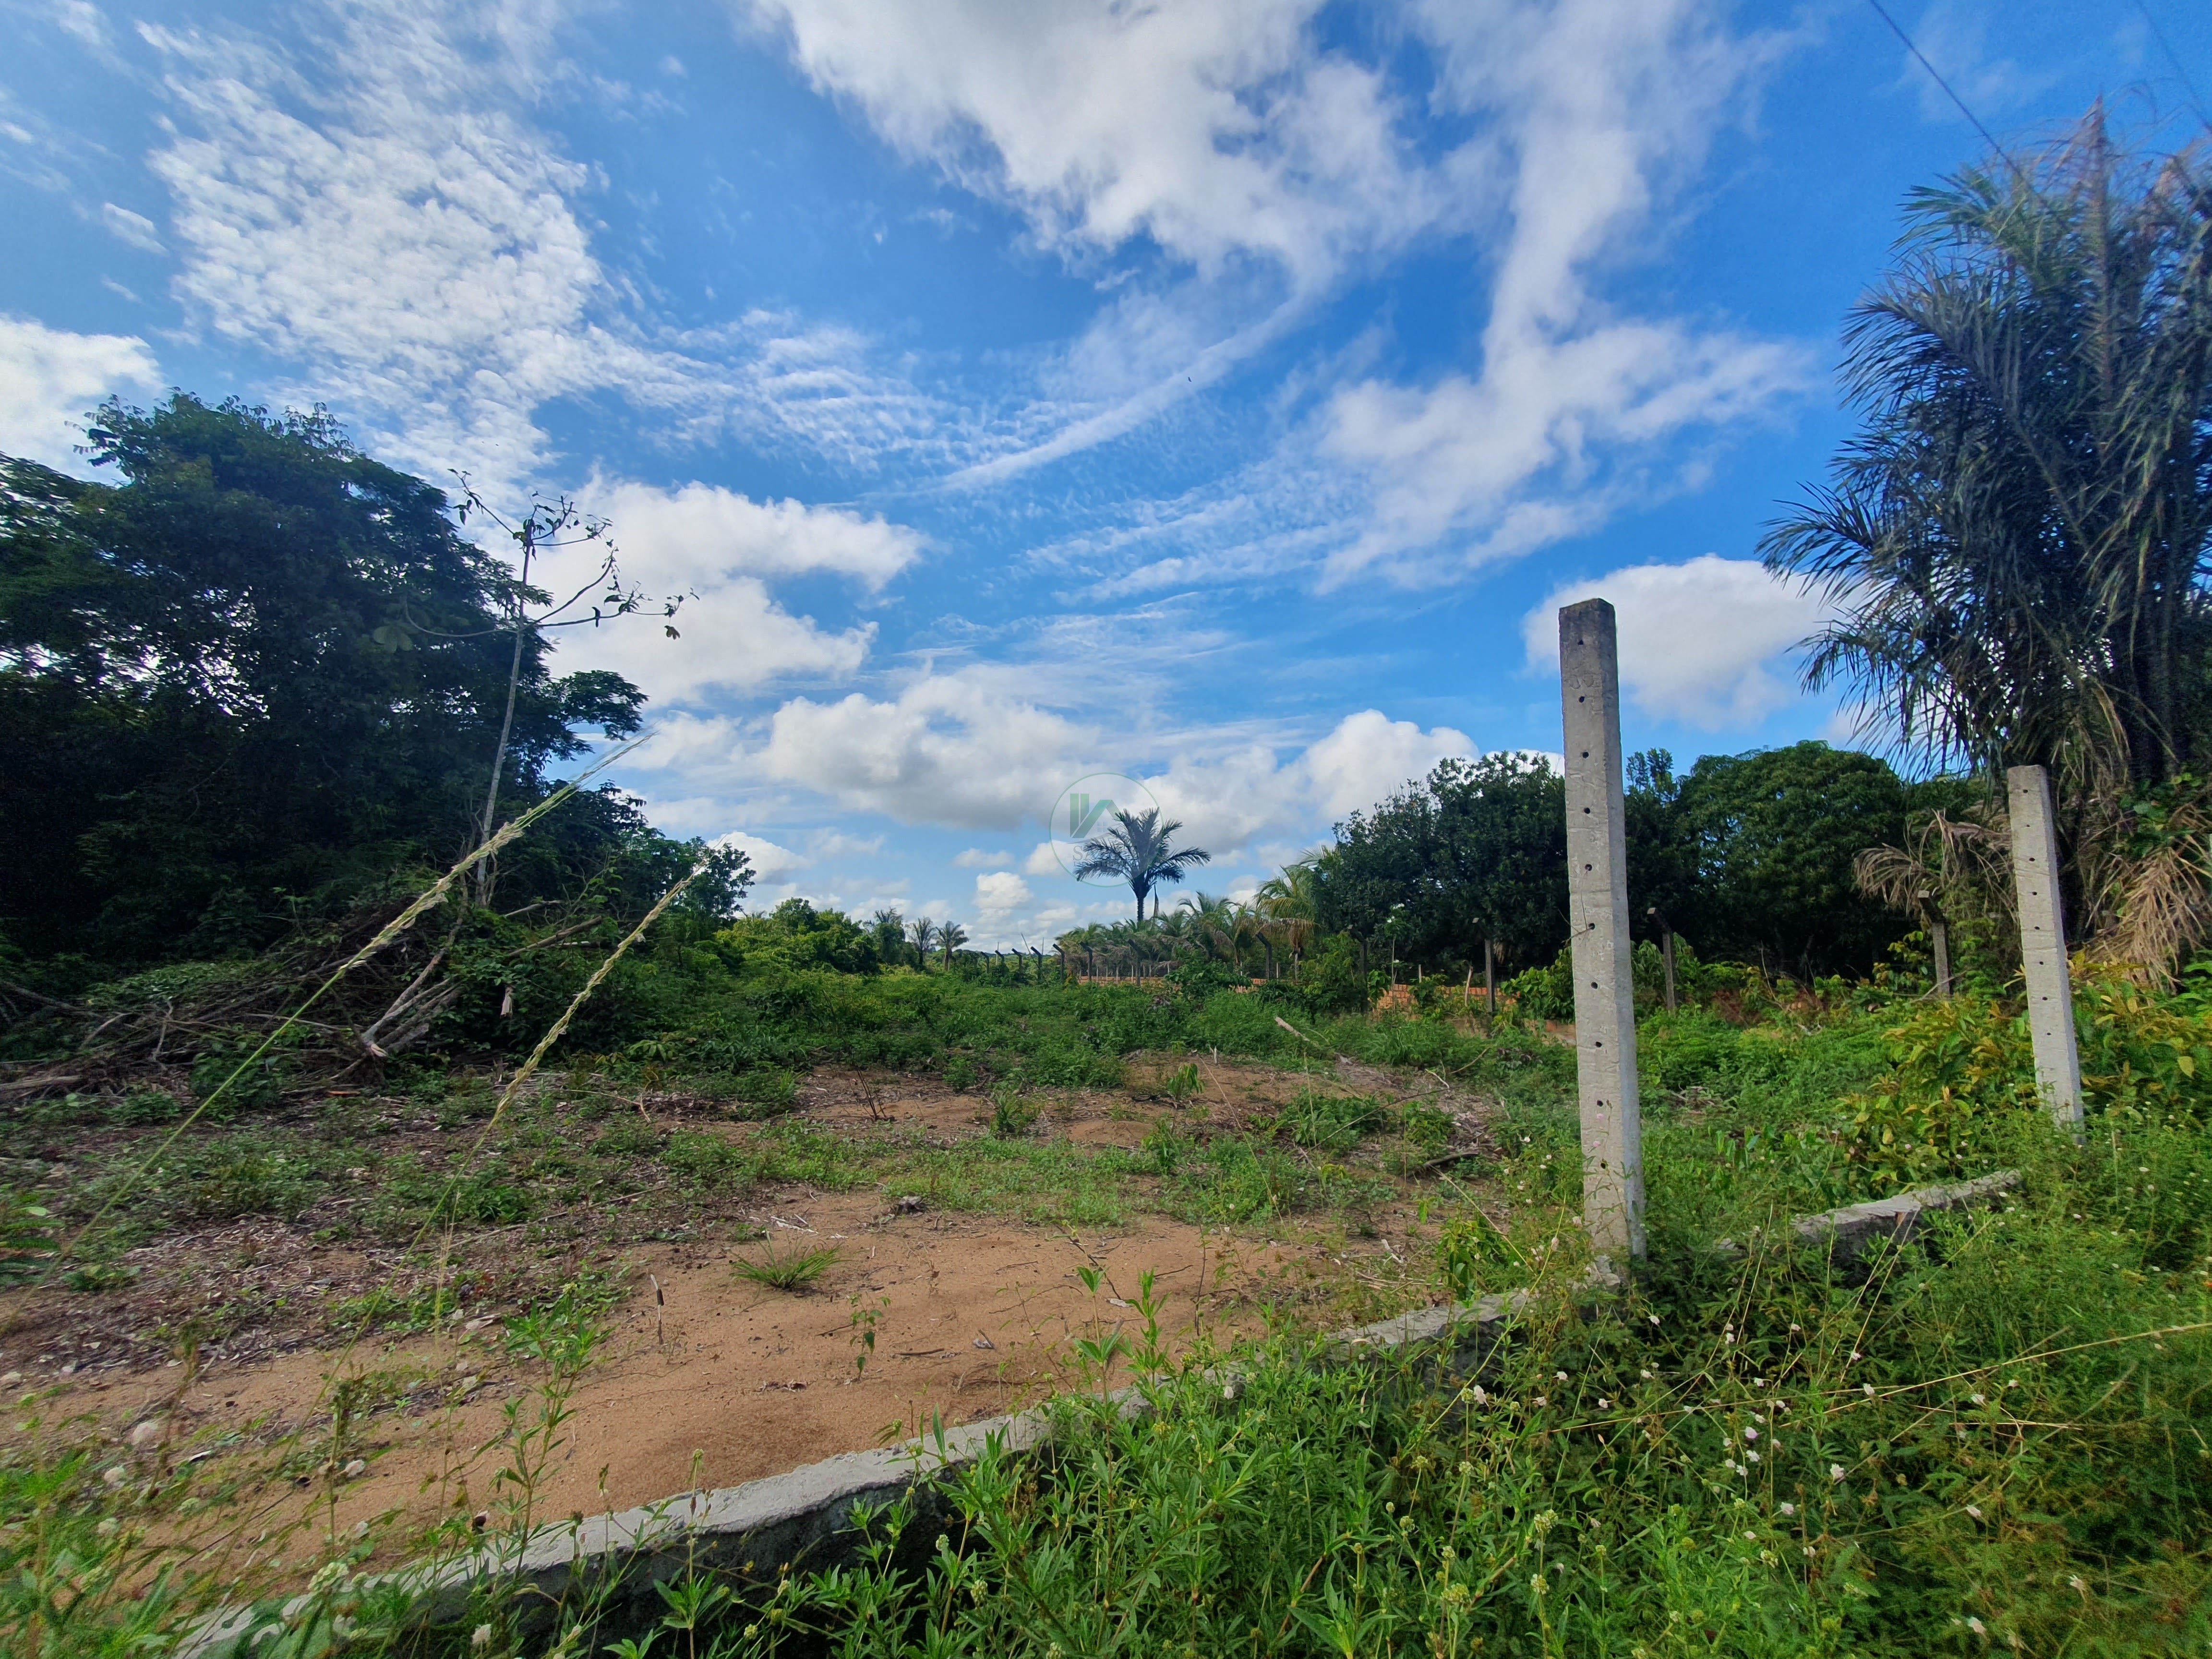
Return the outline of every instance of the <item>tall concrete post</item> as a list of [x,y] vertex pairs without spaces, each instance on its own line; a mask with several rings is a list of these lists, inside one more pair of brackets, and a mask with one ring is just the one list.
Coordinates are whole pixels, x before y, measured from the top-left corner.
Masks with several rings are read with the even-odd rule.
[[2041,766],[2022,766],[2008,769],[2009,821],[2032,1041],[2039,1092],[2058,1127],[2078,1133],[2082,1117],[2081,1073],[2071,1000],[2053,808],[2047,773]]
[[1618,1265],[1644,1255],[1644,1206],[1631,937],[1628,917],[1615,615],[1608,602],[1593,599],[1559,611],[1565,768],[1569,898],[1584,1185],[1584,1224],[1595,1253]]

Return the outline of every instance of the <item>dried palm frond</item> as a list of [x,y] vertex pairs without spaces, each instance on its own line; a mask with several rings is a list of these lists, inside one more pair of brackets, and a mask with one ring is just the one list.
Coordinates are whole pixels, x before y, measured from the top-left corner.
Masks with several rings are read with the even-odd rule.
[[1854,878],[1861,892],[1926,927],[1935,922],[1983,918],[2002,922],[2014,914],[2008,830],[1990,820],[1988,808],[1970,808],[1958,816],[1937,810],[1911,829],[1905,848],[1882,846],[1863,851],[1854,862]]

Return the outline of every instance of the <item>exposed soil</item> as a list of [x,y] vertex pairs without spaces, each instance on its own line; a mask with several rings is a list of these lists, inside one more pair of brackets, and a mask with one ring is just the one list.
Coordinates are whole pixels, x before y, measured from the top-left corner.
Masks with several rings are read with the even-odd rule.
[[[927,1429],[1007,1412],[1073,1378],[1075,1336],[1140,1336],[1139,1284],[1152,1273],[1162,1340],[1174,1351],[1257,1330],[1269,1314],[1333,1324],[1424,1298],[1429,1291],[1415,1187],[1401,1182],[1399,1199],[1362,1215],[1356,1235],[1328,1215],[1204,1231],[1133,1205],[1121,1225],[1075,1231],[929,1206],[901,1211],[897,1190],[756,1187],[732,1204],[687,1210],[673,1193],[653,1194],[617,1255],[627,1288],[610,1345],[585,1375],[538,1502],[544,1516],[649,1502],[700,1486],[726,1486]],[[428,1522],[488,1503],[508,1405],[531,1409],[542,1372],[507,1355],[503,1323],[524,1285],[542,1288],[587,1255],[573,1226],[481,1228],[459,1243],[479,1272],[471,1300],[437,1333],[344,1340],[327,1310],[398,1270],[399,1250],[316,1238],[329,1206],[290,1223],[252,1218],[169,1234],[131,1254],[143,1274],[127,1294],[13,1296],[0,1306],[0,1361],[10,1388],[51,1388],[46,1421],[87,1413],[120,1443],[141,1424],[139,1458],[224,1446],[241,1459],[289,1443],[294,1497],[270,1507],[295,1513],[332,1501],[338,1526],[398,1511],[387,1554]],[[913,1080],[844,1074],[809,1079],[797,1115],[840,1139],[950,1146],[981,1134],[989,1103]],[[1037,1133],[1087,1147],[1135,1146],[1170,1108],[1155,1100],[1170,1068],[1137,1065],[1127,1089],[1056,1097]],[[1273,1068],[1200,1061],[1206,1092],[1177,1122],[1231,1133],[1288,1100],[1304,1079]],[[839,1259],[805,1292],[781,1292],[739,1277],[733,1261],[824,1245]],[[185,1362],[156,1333],[236,1304],[253,1316]],[[1453,1097],[1431,1079],[1422,1089],[1454,1118],[1454,1155],[1482,1150],[1484,1103]],[[1343,1084],[1401,1097],[1407,1079],[1346,1064]],[[332,1385],[348,1378],[359,1407],[333,1445]],[[684,1115],[680,1097],[647,1098],[643,1116]],[[724,1122],[713,1133],[741,1140],[760,1126]],[[329,1474],[357,1457],[366,1468],[334,1483]],[[1096,1295],[1078,1277],[1088,1267],[1102,1275]]]

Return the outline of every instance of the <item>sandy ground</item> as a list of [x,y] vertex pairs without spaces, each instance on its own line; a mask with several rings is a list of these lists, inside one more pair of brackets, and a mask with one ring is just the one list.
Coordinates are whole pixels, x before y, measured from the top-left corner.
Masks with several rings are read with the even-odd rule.
[[[636,1291],[619,1313],[611,1345],[584,1375],[535,1501],[543,1517],[637,1505],[700,1486],[728,1486],[922,1431],[1015,1410],[1076,1375],[1071,1337],[1140,1334],[1139,1284],[1150,1270],[1164,1343],[1180,1353],[1202,1334],[1224,1340],[1259,1328],[1261,1298],[1304,1274],[1340,1275],[1342,1248],[1320,1237],[1238,1238],[1152,1217],[1113,1232],[1073,1235],[982,1217],[891,1213],[871,1194],[818,1197],[780,1241],[836,1243],[844,1255],[807,1293],[779,1292],[738,1277],[728,1258],[742,1252],[660,1247],[635,1253]],[[316,1530],[390,1516],[392,1553],[441,1516],[490,1507],[506,1454],[498,1444],[510,1405],[534,1413],[542,1370],[507,1357],[498,1321],[449,1335],[333,1352],[306,1351],[185,1381],[178,1367],[88,1382],[52,1401],[48,1420],[88,1410],[117,1429],[142,1421],[161,1424],[161,1436],[135,1455],[181,1457],[236,1435],[245,1456],[310,1419],[300,1479],[264,1509],[268,1521],[313,1514]],[[367,1466],[350,1480],[326,1480],[331,1383],[361,1377],[389,1402],[360,1418],[337,1455]],[[854,1312],[874,1311],[872,1351],[863,1350]],[[1101,1274],[1095,1296],[1078,1276],[1087,1267]],[[1387,1261],[1387,1238],[1368,1247]]]
[[[1267,1310],[1297,1307],[1325,1323],[1422,1298],[1425,1253],[1413,1202],[1387,1206],[1371,1218],[1376,1237],[1349,1239],[1327,1218],[1268,1223],[1269,1231],[1204,1231],[1132,1207],[1126,1225],[1078,1234],[989,1215],[898,1208],[896,1193],[764,1188],[745,1207],[779,1252],[831,1245],[840,1259],[803,1293],[781,1292],[740,1277],[732,1262],[763,1253],[703,1215],[692,1237],[623,1248],[628,1287],[608,1344],[582,1376],[533,1502],[540,1519],[646,1504],[698,1487],[735,1484],[927,1430],[1015,1410],[1077,1377],[1073,1338],[1140,1334],[1139,1285],[1152,1273],[1162,1340],[1171,1352],[1259,1330]],[[205,1473],[264,1480],[255,1525],[309,1518],[316,1533],[380,1521],[380,1558],[406,1553],[432,1522],[495,1508],[507,1412],[536,1414],[544,1369],[509,1353],[501,1306],[471,1307],[437,1334],[333,1347],[314,1342],[307,1324],[278,1341],[189,1366],[155,1358],[145,1346],[57,1326],[69,1304],[47,1302],[8,1342],[34,1370],[8,1386],[52,1391],[38,1408],[47,1423],[95,1419],[123,1466],[215,1454]],[[271,1276],[300,1313],[374,1279],[380,1264],[362,1254],[309,1244],[276,1223],[248,1222],[155,1247],[188,1249],[272,1305]],[[921,1133],[940,1145],[982,1133],[977,1099],[936,1090],[909,1093],[817,1074],[800,1108],[808,1122],[838,1133]],[[1065,1097],[1040,1132],[1091,1145],[1134,1145],[1158,1115],[1139,1077],[1130,1091]],[[1277,1070],[1214,1063],[1200,1113],[1224,1128],[1285,1097],[1297,1080]],[[361,1405],[341,1432],[332,1423],[334,1388],[345,1382]],[[1389,1082],[1377,1073],[1345,1079],[1368,1088]],[[1100,1273],[1095,1295],[1078,1275]]]

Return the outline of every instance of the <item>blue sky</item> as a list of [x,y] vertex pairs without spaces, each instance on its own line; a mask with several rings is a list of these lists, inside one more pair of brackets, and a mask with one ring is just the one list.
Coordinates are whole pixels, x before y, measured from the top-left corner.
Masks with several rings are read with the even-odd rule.
[[[1839,320],[1886,261],[1904,193],[1973,157],[1979,139],[1866,3],[1732,8],[1696,0],[1419,0],[1357,7],[1255,0],[1177,6],[1023,0],[300,1],[277,5],[0,0],[0,449],[72,465],[70,422],[109,392],[327,404],[375,454],[435,478],[460,467],[500,500],[566,491],[611,520],[629,575],[651,592],[690,592],[673,642],[650,623],[566,641],[563,665],[617,666],[650,692],[656,738],[617,775],[672,833],[739,838],[778,896],[958,919],[984,944],[1034,942],[1127,903],[1067,880],[1042,844],[1053,801],[1085,773],[1134,775],[1217,856],[1197,885],[1238,892],[1442,755],[1558,747],[1551,608],[1595,591],[1620,611],[1627,741],[1690,756],[1850,732],[1833,703],[1799,695],[1790,648],[1819,618],[1752,562],[1758,533],[1849,431],[1832,379]],[[2100,96],[2135,137],[2181,142],[2212,89],[2212,43],[2201,5],[1908,0],[1891,11],[1980,118],[2009,145],[2048,139]]]

